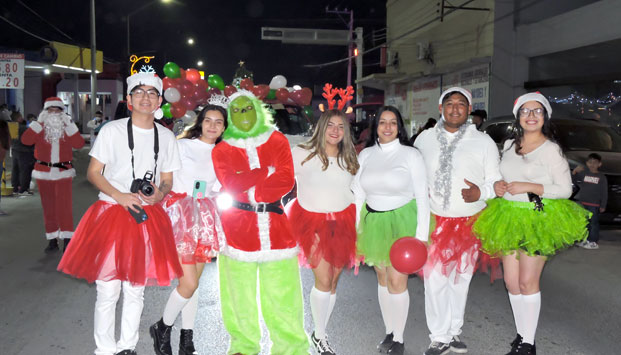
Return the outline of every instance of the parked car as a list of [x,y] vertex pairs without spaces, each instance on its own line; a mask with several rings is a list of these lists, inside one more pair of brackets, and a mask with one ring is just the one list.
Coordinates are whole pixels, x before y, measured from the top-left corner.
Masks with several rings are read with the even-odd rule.
[[[596,121],[583,119],[552,118],[558,141],[563,150],[571,169],[579,165],[585,165],[589,153],[596,153],[602,156],[602,166],[600,171],[605,174],[608,182],[608,202],[605,213],[600,216],[600,224],[621,224],[621,136],[611,128]],[[486,121],[480,129],[487,133],[502,150],[502,144],[511,134],[515,120],[513,116],[504,116]]]

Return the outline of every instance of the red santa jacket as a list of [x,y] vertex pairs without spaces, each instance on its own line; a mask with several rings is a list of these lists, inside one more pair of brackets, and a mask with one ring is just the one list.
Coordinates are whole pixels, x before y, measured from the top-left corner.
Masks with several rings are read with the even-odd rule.
[[[24,145],[35,145],[35,158],[39,161],[47,163],[53,163],[70,162],[73,158],[73,154],[72,149],[78,149],[84,146],[85,142],[76,125],[72,123],[66,126],[63,136],[57,142],[51,143],[45,139],[45,133],[44,124],[36,121],[31,123],[29,128],[23,134],[21,140]],[[36,162],[32,177],[43,180],[58,180],[75,176],[75,170],[71,164],[65,165],[70,169],[63,169],[56,167],[50,167]]]
[[[290,148],[287,138],[278,131],[272,130],[257,137],[244,139],[230,139],[217,144],[212,153],[213,161],[216,175],[223,187],[222,191],[231,195],[234,200],[255,205],[260,202],[269,203],[277,202],[294,187],[294,172]],[[220,252],[237,260],[250,262],[273,261],[294,257],[298,254],[298,249],[285,214],[279,214],[270,212],[258,213],[232,207],[222,212],[221,218],[226,238],[226,245]]]

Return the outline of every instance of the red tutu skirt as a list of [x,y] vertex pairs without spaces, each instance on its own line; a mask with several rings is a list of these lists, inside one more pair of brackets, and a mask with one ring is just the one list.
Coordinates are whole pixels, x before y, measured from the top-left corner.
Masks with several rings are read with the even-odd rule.
[[196,199],[184,193],[182,194],[171,192],[167,196],[162,202],[162,206],[170,218],[175,239],[176,248],[183,264],[208,263],[219,249],[220,241],[224,239],[224,234],[219,215],[214,201],[208,198]]
[[329,264],[336,268],[353,267],[355,262],[356,252],[356,234],[355,221],[356,209],[354,203],[342,211],[329,213],[317,213],[308,211],[302,208],[296,198],[286,206],[286,212],[296,239],[302,250],[299,256],[300,264],[307,267],[316,268],[322,259],[326,260]]
[[454,268],[457,273],[473,272],[478,269],[487,272],[488,269],[492,281],[503,277],[500,268],[500,259],[491,257],[487,254],[480,250],[481,246],[481,242],[476,238],[472,232],[472,226],[476,219],[476,216],[470,217],[443,217],[435,215],[436,227],[430,236],[431,242],[429,247],[427,264],[424,269],[425,276],[438,264],[442,265],[442,273],[448,276]]
[[108,281],[115,280],[128,281],[135,285],[153,285],[168,286],[171,280],[183,275],[174,242],[170,220],[160,205],[142,205],[149,219],[139,225],[121,205],[108,203],[100,200],[94,203],[84,214],[58,267],[59,271],[92,282],[96,280]]

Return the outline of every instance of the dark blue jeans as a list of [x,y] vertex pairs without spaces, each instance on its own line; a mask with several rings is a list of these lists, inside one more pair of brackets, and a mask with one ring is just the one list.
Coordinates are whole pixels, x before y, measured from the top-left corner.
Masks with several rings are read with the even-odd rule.
[[599,228],[600,230],[599,221],[599,207],[583,205],[588,211],[592,212],[592,216],[590,220],[588,225],[589,235],[587,239],[590,242],[599,242]]

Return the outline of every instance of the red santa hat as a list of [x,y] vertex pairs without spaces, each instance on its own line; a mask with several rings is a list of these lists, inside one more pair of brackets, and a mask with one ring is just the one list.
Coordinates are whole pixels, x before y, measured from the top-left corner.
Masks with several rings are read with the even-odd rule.
[[453,87],[446,89],[441,95],[439,99],[439,105],[442,105],[442,100],[443,102],[444,97],[450,93],[458,92],[464,96],[468,101],[469,105],[472,105],[472,94],[467,90],[461,87]]
[[127,78],[127,86],[128,84],[127,92],[128,96],[134,88],[138,86],[153,86],[161,95],[163,88],[163,84],[162,80],[158,77],[156,73],[152,72],[139,72],[132,75]]
[[64,104],[60,98],[58,97],[50,97],[45,100],[43,108],[45,110],[49,108],[50,107],[56,107],[64,111]]
[[537,91],[537,92],[528,93],[521,96],[516,99],[514,103],[513,111],[514,117],[518,118],[518,111],[523,104],[529,101],[536,101],[540,103],[546,110],[549,118],[551,118],[552,114],[552,109],[550,104],[548,100],[541,93]]

